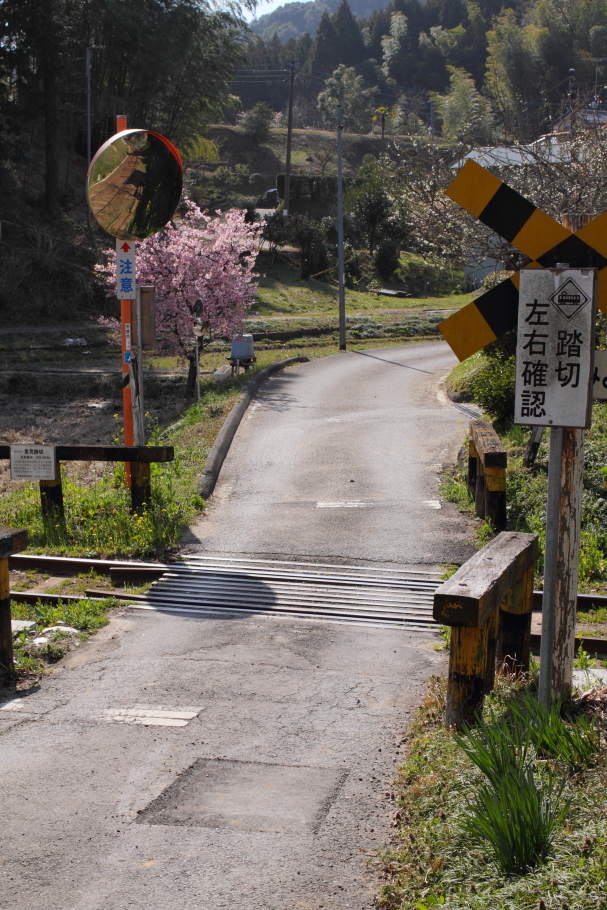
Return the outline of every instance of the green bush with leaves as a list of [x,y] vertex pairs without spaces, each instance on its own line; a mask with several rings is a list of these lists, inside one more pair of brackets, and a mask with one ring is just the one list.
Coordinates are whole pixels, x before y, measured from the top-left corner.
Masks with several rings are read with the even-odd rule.
[[271,107],[264,101],[258,103],[249,111],[245,115],[242,121],[242,124],[245,134],[255,142],[258,143],[266,142],[270,136],[270,127],[275,114]]
[[490,417],[500,429],[504,429],[512,422],[514,415],[515,381],[515,357],[509,357],[505,359],[492,358],[488,359],[484,367],[477,372],[469,384],[474,399]]
[[384,240],[379,243],[374,259],[375,268],[381,279],[388,280],[393,276],[400,264],[400,260],[398,244],[391,240]]

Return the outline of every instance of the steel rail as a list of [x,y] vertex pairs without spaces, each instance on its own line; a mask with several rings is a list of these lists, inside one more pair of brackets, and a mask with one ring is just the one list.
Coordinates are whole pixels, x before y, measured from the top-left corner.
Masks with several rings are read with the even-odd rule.
[[231,607],[219,607],[186,609],[170,605],[162,606],[153,606],[137,603],[125,605],[136,609],[153,612],[166,612],[184,615],[200,615],[207,616],[231,614],[257,615],[264,616],[270,615],[274,617],[293,618],[359,625],[374,627],[404,629],[414,631],[435,631],[436,626],[390,621],[377,621],[373,619],[360,618],[347,616],[333,616],[322,613],[300,613],[296,611],[279,611],[262,609]]
[[433,600],[432,595],[417,595],[413,592],[393,593],[381,589],[377,592],[367,590],[343,591],[318,587],[283,584],[256,582],[235,584],[227,580],[220,580],[213,582],[206,580],[201,584],[197,584],[191,580],[182,580],[177,576],[166,576],[154,583],[149,590],[149,596],[158,591],[168,589],[189,592],[209,591],[226,592],[235,591],[257,593],[269,590],[278,596],[285,594],[306,598],[328,598],[332,601],[339,600],[345,602],[354,603],[371,600],[388,605],[406,603],[414,603],[426,606],[432,612]]
[[[188,601],[179,601],[179,609],[184,612],[206,608],[211,609],[231,610],[244,609],[254,612],[263,612],[269,615],[278,612],[317,616],[319,618],[332,616],[337,617],[365,619],[376,621],[389,621],[406,626],[412,621],[423,625],[427,628],[436,629],[438,624],[430,618],[426,619],[414,613],[376,610],[371,609],[356,611],[335,609],[328,605],[324,604],[317,607],[295,604],[291,607],[287,604],[266,603],[259,601],[252,603],[248,601],[235,599],[232,603],[226,604],[224,599],[215,603],[211,597],[208,603],[193,602],[188,606]],[[176,608],[175,600],[171,598],[154,600],[135,600],[128,605],[137,606],[146,606],[157,609],[168,606]]]
[[430,571],[395,569],[379,567],[299,562],[284,560],[242,558],[218,557],[203,556],[196,554],[189,554],[183,557],[187,561],[207,561],[221,563],[225,562],[236,563],[260,563],[264,565],[274,564],[282,566],[302,566],[308,568],[326,568],[334,570],[354,570],[363,572],[394,573],[407,576],[415,576],[419,575],[425,577],[434,575],[441,580],[444,573]]

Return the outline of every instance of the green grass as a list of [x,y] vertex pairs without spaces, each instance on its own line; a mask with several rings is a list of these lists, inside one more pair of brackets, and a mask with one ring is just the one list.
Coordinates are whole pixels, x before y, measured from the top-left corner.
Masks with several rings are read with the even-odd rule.
[[[338,315],[338,289],[336,285],[313,279],[303,281],[294,267],[278,260],[272,268],[268,268],[259,280],[259,290],[254,312],[260,317],[293,316],[326,317],[330,314],[337,321]],[[473,294],[456,294],[411,298],[391,298],[372,293],[346,289],[346,312],[370,314],[382,311],[441,310],[455,310],[469,303]]]
[[70,648],[70,636],[60,631],[54,632],[49,643],[42,647],[33,646],[33,640],[43,629],[60,624],[72,627],[80,631],[79,640],[86,640],[89,636],[108,623],[108,612],[119,604],[114,598],[108,597],[107,599],[93,600],[86,598],[76,601],[69,601],[52,604],[39,601],[35,604],[25,604],[11,601],[11,615],[13,619],[29,620],[37,623],[36,629],[30,633],[22,632],[14,641],[15,677],[19,679],[42,675],[49,665],[61,659]]
[[[380,853],[379,863],[386,879],[378,903],[383,910],[420,910],[441,905],[452,910],[545,910],[552,908],[572,910],[606,910],[607,846],[605,837],[607,757],[603,751],[596,758],[596,766],[589,772],[581,771],[571,776],[551,759],[546,759],[543,767],[551,769],[555,787],[563,786],[562,806],[571,801],[565,821],[555,826],[547,858],[526,874],[503,874],[490,846],[466,830],[471,809],[486,778],[444,728],[445,679],[436,677],[410,731],[408,755],[399,771],[395,789],[398,797],[394,841]],[[484,708],[487,721],[493,710],[499,717],[519,688],[511,681],[502,678]],[[511,810],[507,807],[501,810],[507,820]]]

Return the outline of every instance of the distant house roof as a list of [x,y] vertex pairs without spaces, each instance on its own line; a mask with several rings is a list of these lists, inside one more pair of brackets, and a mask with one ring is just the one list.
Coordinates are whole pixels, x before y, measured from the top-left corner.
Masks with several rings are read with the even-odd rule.
[[556,162],[568,160],[570,154],[568,146],[569,131],[546,134],[535,141],[525,146],[504,146],[482,147],[473,149],[450,167],[454,170],[459,170],[467,160],[472,159],[486,168],[510,166],[520,166],[533,163],[540,157],[543,161]]

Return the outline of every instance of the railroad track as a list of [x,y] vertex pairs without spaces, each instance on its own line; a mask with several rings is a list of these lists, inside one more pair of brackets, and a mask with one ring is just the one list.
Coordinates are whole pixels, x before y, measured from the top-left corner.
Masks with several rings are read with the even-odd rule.
[[402,627],[424,631],[437,626],[432,616],[433,594],[441,582],[438,573],[393,570],[354,566],[324,565],[271,560],[218,558],[190,555],[182,563],[169,566],[161,578],[153,583],[149,592],[131,601],[131,606],[138,609],[197,614],[236,613],[286,615],[309,619]]
[[[110,576],[113,582],[152,580],[151,589],[145,594],[139,595],[89,588],[83,594],[95,598],[116,596],[136,609],[204,615],[232,613],[287,615],[310,619],[389,626],[425,630],[437,627],[432,615],[433,593],[441,583],[439,573],[422,571],[312,563],[265,559],[200,556],[188,556],[178,562],[167,564],[18,554],[10,558],[11,569],[36,569],[60,576],[91,572]],[[82,595],[52,594],[10,591],[16,601],[33,602],[40,600],[79,600]]]

